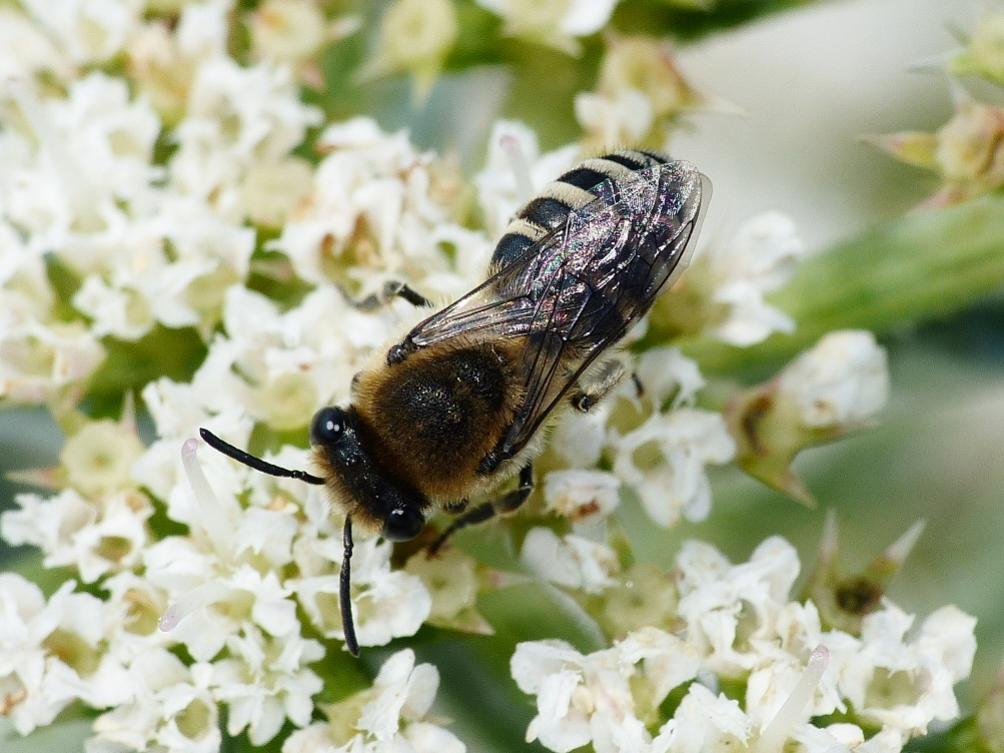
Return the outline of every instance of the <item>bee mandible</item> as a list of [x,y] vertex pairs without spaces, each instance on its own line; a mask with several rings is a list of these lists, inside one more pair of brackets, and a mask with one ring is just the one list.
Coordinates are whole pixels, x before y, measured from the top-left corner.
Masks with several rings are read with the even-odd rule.
[[[340,603],[346,647],[358,656],[350,590],[353,523],[357,523],[394,542],[416,538],[432,511],[445,510],[457,516],[428,549],[433,555],[456,530],[520,508],[533,489],[532,459],[542,450],[542,427],[562,406],[587,411],[617,382],[615,378],[589,379],[603,364],[598,360],[649,310],[657,295],[687,267],[710,196],[710,182],[690,163],[634,149],[586,160],[561,176],[519,210],[494,249],[487,280],[462,297],[422,321],[353,379],[351,405],[323,407],[311,420],[310,441],[319,475],[279,467],[238,449],[202,428],[201,437],[214,448],[259,471],[326,486],[345,514],[340,585]],[[398,283],[391,292],[417,305],[430,305],[424,296]],[[515,489],[492,499],[488,496],[512,476],[519,476]]]

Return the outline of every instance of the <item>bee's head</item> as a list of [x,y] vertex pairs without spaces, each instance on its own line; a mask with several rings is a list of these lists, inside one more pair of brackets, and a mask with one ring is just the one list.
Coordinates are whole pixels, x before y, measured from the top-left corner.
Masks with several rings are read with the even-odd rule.
[[320,463],[328,472],[328,476],[342,497],[350,500],[351,514],[378,529],[383,537],[393,541],[403,541],[415,538],[424,527],[425,519],[422,510],[429,505],[421,494],[413,490],[402,487],[376,460],[366,446],[364,435],[355,410],[330,406],[317,411],[311,423],[310,439]]
[[312,445],[318,447],[332,446],[342,442],[345,436],[350,416],[349,412],[341,408],[332,406],[323,408],[314,415],[310,428],[309,437]]

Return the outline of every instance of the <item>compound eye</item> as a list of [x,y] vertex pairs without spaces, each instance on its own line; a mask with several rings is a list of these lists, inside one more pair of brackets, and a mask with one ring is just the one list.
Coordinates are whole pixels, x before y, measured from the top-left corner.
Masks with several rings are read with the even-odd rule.
[[310,430],[310,440],[312,445],[324,445],[336,442],[344,432],[346,424],[344,410],[334,407],[327,407],[318,411],[313,418]]
[[405,541],[413,539],[420,533],[424,526],[425,520],[421,512],[413,508],[405,507],[399,507],[391,510],[384,522],[382,536],[390,541]]

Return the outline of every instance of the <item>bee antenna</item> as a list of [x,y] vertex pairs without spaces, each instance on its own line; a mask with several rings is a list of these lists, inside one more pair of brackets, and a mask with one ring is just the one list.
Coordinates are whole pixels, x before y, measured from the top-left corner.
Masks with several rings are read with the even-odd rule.
[[344,637],[347,649],[352,656],[358,657],[360,653],[358,642],[356,637],[351,605],[351,559],[353,550],[352,527],[351,516],[346,516],[343,531],[343,552],[340,573],[340,606]]
[[311,484],[320,485],[326,484],[324,479],[304,471],[287,469],[270,463],[248,453],[228,443],[205,428],[200,428],[200,435],[205,442],[221,453],[237,461],[254,469],[272,476],[294,478]]

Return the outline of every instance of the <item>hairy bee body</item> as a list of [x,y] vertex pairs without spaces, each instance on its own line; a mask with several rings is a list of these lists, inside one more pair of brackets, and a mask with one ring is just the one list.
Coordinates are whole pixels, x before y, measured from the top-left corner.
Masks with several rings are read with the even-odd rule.
[[[245,453],[203,430],[205,440],[232,457],[265,472],[327,486],[344,513],[341,607],[347,647],[357,655],[350,595],[350,567],[353,520],[395,542],[412,539],[422,531],[429,513],[438,507],[456,513],[518,472],[517,489],[466,510],[429,547],[434,553],[456,529],[520,507],[533,487],[532,458],[541,448],[541,427],[559,411],[570,391],[581,391],[573,406],[584,411],[602,394],[582,391],[583,384],[598,361],[652,305],[657,294],[685,268],[707,203],[709,183],[692,165],[644,151],[622,151],[586,161],[558,178],[518,212],[497,244],[485,282],[412,328],[406,336],[354,379],[351,406],[321,408],[311,422],[310,439],[320,476],[284,469]],[[425,300],[408,286],[398,285],[393,292],[418,305]]]
[[353,403],[363,427],[364,438],[378,461],[406,484],[422,492],[431,505],[442,505],[463,500],[489,490],[492,485],[477,469],[482,459],[499,441],[511,421],[522,397],[518,378],[517,359],[524,346],[520,340],[498,342],[473,340],[459,344],[443,344],[418,352],[399,366],[383,366],[360,375]]
[[[495,247],[486,284],[419,324],[377,364],[357,376],[348,418],[369,461],[401,495],[367,486],[354,488],[343,479],[348,475],[322,442],[317,443],[318,460],[339,496],[362,524],[382,525],[390,508],[403,502],[425,517],[431,508],[457,504],[486,493],[520,469],[541,446],[536,430],[554,413],[562,394],[577,381],[600,353],[617,341],[651,304],[655,294],[681,266],[682,251],[688,246],[700,207],[699,173],[684,163],[670,163],[658,154],[630,151],[588,160],[556,179],[518,212]],[[680,243],[680,229],[689,223],[691,229]],[[677,247],[666,254],[667,244],[676,241]]]

